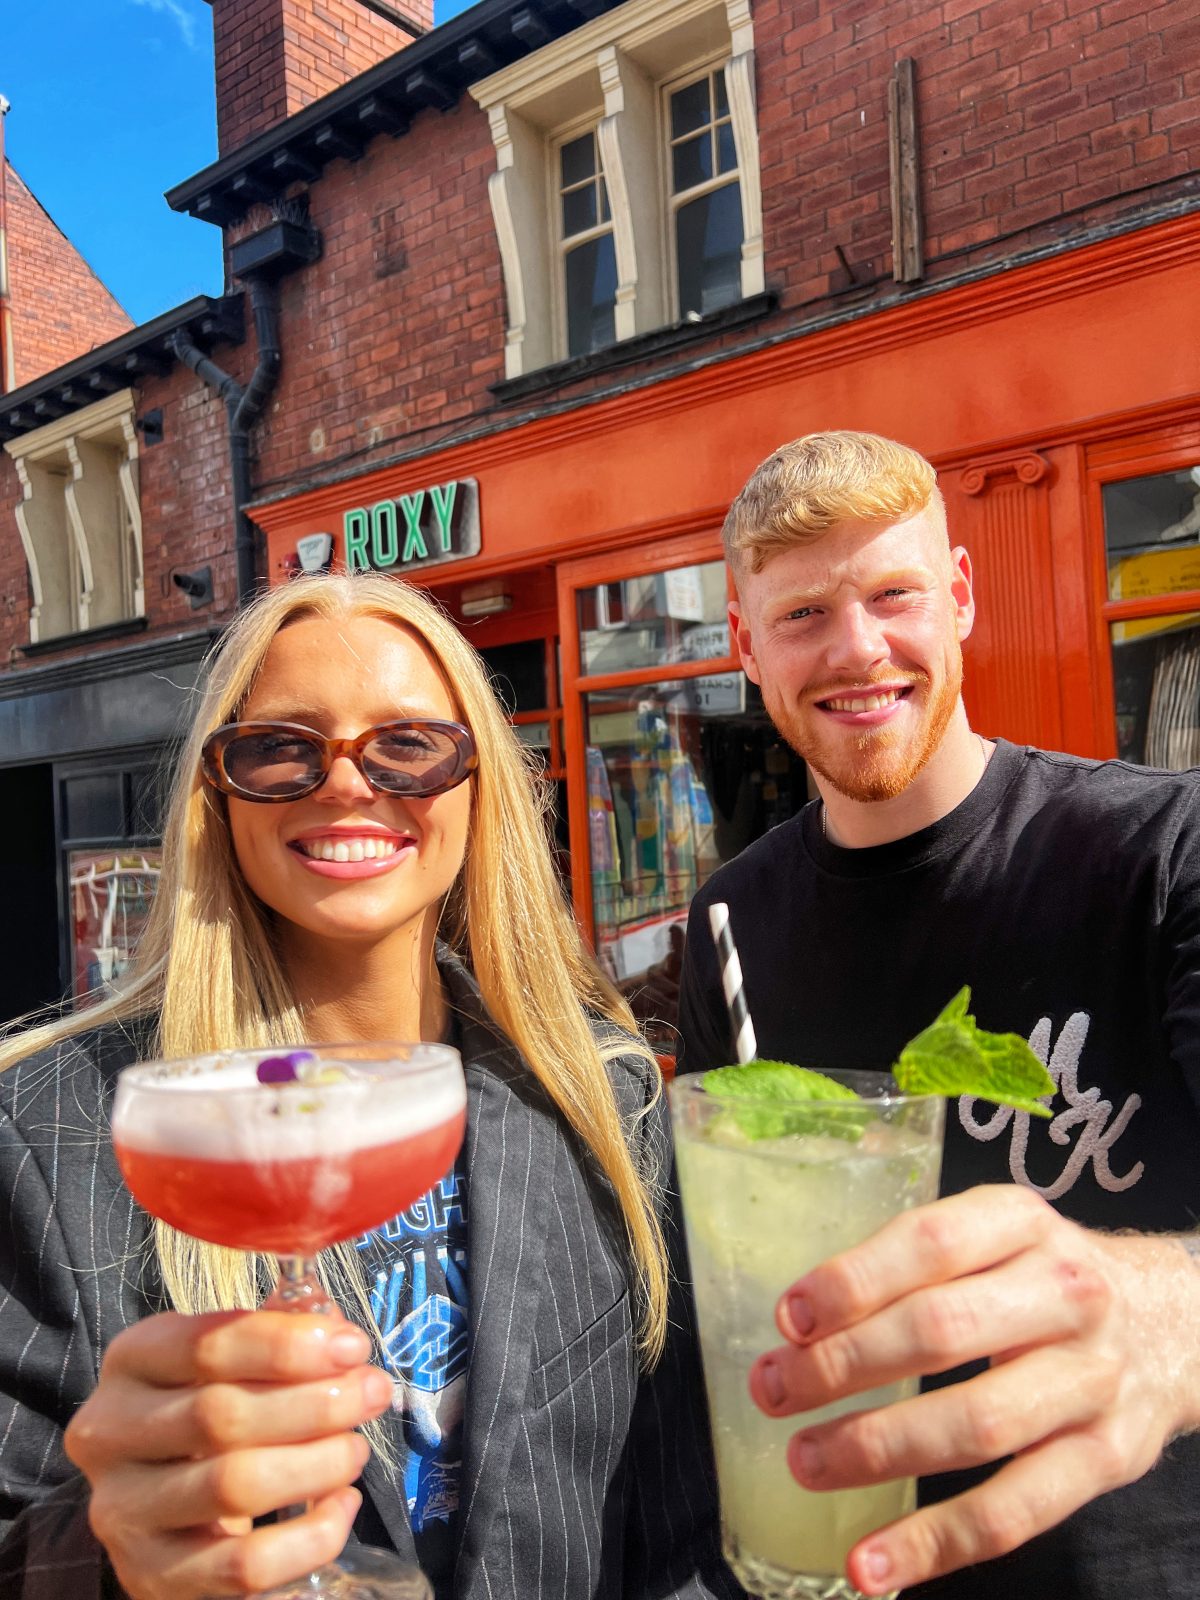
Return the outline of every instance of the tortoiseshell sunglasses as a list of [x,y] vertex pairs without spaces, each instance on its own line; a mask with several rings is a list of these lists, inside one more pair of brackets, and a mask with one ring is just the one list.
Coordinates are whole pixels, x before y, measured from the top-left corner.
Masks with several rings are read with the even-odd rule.
[[324,782],[336,758],[348,756],[372,790],[409,799],[432,797],[454,788],[478,768],[478,758],[472,733],[457,722],[409,718],[374,726],[354,739],[335,740],[303,725],[269,722],[229,723],[218,728],[206,739],[202,753],[202,776],[219,791],[250,801],[274,803],[296,800],[314,792]]

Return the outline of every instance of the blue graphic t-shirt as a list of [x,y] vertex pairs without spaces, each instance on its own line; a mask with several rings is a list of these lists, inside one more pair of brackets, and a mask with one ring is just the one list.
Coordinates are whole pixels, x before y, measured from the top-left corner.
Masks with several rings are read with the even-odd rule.
[[419,1565],[434,1583],[451,1576],[456,1553],[468,1339],[466,1266],[467,1260],[466,1187],[464,1158],[461,1154],[452,1170],[406,1212],[356,1240],[371,1287],[371,1301],[387,1367],[394,1379],[393,1408],[401,1424],[403,1484]]

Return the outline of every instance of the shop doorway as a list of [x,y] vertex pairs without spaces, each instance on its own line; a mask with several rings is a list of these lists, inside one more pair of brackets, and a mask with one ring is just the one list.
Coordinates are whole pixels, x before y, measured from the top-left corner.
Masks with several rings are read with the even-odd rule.
[[746,679],[732,650],[726,614],[730,583],[716,533],[704,533],[565,564],[558,571],[559,624],[562,641],[565,760],[576,910],[603,966],[627,995],[660,1052],[673,1050],[677,979],[690,900],[714,870],[767,830],[792,816],[810,797],[807,769],[774,731],[755,686]]
[[12,845],[5,867],[5,906],[6,926],[0,970],[0,1022],[61,999],[62,991],[59,968],[59,896],[56,859],[53,772],[49,763],[0,770],[0,828]]

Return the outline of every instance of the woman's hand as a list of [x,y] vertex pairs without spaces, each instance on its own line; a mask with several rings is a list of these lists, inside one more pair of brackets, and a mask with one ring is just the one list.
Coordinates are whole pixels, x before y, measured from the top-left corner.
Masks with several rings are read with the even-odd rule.
[[[362,1498],[353,1485],[368,1458],[368,1445],[353,1429],[388,1409],[393,1387],[385,1373],[367,1364],[371,1341],[336,1312],[323,1316],[265,1312],[233,1312],[191,1317],[171,1313],[148,1318],[115,1339],[104,1359],[98,1386],[65,1431],[66,1452],[91,1483],[90,1523],[131,1600],[195,1600],[263,1589],[289,1581],[338,1556]],[[314,1502],[305,1515],[254,1529],[252,1519],[302,1501]]]
[[1177,1240],[1161,1236],[1113,1236],[1091,1232],[1060,1216],[1027,1188],[982,1187],[896,1217],[866,1242],[817,1267],[782,1297],[776,1321],[789,1343],[759,1359],[751,1373],[751,1393],[761,1409],[775,1416],[794,1415],[902,1378],[947,1371],[975,1358],[991,1358],[988,1370],[960,1384],[812,1426],[792,1437],[788,1461],[797,1480],[810,1489],[831,1490],[1012,1459],[978,1487],[912,1514],[860,1541],[848,1558],[849,1578],[865,1594],[882,1594],[1007,1552],[1060,1521],[1089,1500],[1148,1471],[1171,1436],[1200,1426],[1200,1271]]

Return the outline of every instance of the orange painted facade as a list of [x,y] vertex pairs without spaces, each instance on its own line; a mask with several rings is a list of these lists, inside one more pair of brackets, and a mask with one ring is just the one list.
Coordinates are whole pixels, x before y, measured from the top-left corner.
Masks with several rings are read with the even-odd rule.
[[[1110,628],[1148,614],[1200,609],[1200,592],[1110,601],[1100,492],[1104,481],[1185,467],[1200,459],[1200,304],[1194,284],[1200,257],[1200,218],[1194,214],[792,338],[689,374],[656,382],[256,508],[275,582],[303,534],[332,532],[338,560],[344,512],[455,479],[474,478],[479,485],[480,554],[413,573],[461,617],[462,588],[500,577],[515,603],[511,614],[464,625],[481,647],[542,632],[561,639],[562,760],[570,794],[572,854],[587,846],[583,696],[602,687],[655,679],[663,670],[591,680],[581,675],[576,619],[576,589],[719,557],[719,530],[726,506],[754,465],[787,437],[827,427],[863,428],[901,437],[937,464],[955,539],[970,548],[978,575],[979,621],[967,649],[966,695],[973,722],[985,733],[1100,757],[1116,753]],[[733,665],[729,657],[671,667],[674,679]],[[577,873],[575,900],[589,922],[590,885]]]

